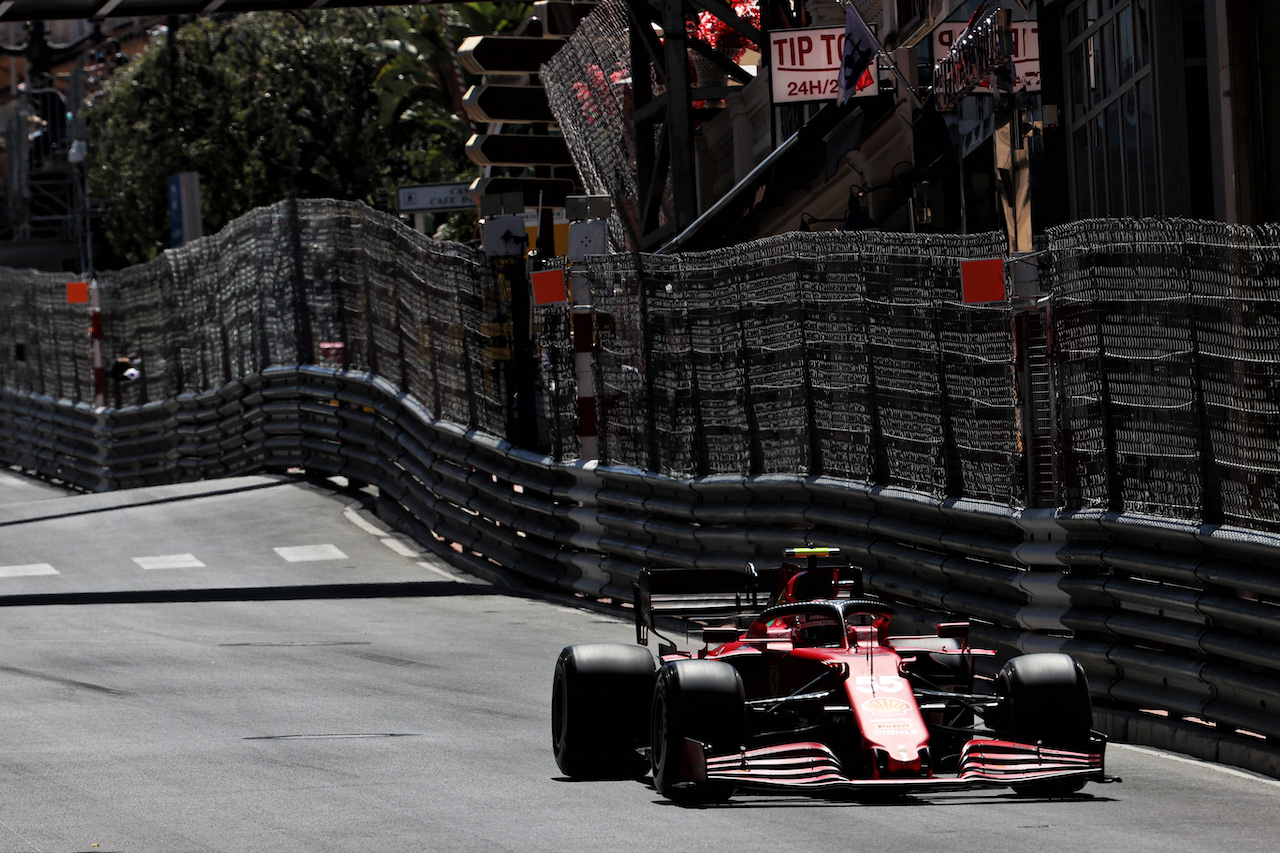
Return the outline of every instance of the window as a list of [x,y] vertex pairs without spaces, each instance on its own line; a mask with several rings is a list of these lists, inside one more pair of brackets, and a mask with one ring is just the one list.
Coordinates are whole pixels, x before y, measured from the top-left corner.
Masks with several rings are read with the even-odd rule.
[[1068,114],[1068,130],[1071,135],[1072,205],[1073,217],[1151,215],[1161,211],[1158,182],[1158,146],[1154,131],[1155,113],[1153,101],[1150,22],[1152,0],[1078,0],[1066,10]]

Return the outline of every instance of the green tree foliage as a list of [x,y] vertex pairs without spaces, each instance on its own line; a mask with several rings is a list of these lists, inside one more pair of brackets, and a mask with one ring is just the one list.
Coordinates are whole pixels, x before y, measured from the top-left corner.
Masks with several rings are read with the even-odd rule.
[[161,36],[128,66],[117,72],[90,104],[88,165],[91,195],[100,200],[99,255],[103,266],[143,262],[168,244],[167,180],[174,173],[193,170],[201,175],[204,231],[210,234],[248,210],[289,197],[358,199],[386,209],[397,184],[470,179],[474,170],[462,151],[467,131],[459,119],[436,104],[420,110],[414,121],[379,122],[384,97],[373,86],[387,58],[375,48],[412,9],[251,13],[226,20],[201,19]]
[[495,34],[513,30],[528,14],[527,4],[498,4],[485,2],[442,6],[420,6],[387,20],[388,36],[372,48],[385,61],[378,74],[376,85],[382,99],[381,119],[386,122],[430,120],[444,112],[457,116],[464,125],[470,126],[462,107],[466,75],[459,67],[454,54],[463,39],[472,34]]
[[[399,138],[423,140],[427,143],[410,147],[409,158],[414,169],[443,173],[458,168],[456,158],[461,157],[468,178],[475,176],[475,169],[463,154],[465,142],[475,130],[463,109],[463,97],[472,77],[461,69],[456,58],[457,48],[468,35],[501,33],[513,30],[527,17],[530,8],[526,3],[473,3],[413,7],[386,19],[387,35],[369,50],[382,61],[374,85],[380,100],[379,121]],[[475,226],[475,216],[452,216],[436,235],[459,240]]]

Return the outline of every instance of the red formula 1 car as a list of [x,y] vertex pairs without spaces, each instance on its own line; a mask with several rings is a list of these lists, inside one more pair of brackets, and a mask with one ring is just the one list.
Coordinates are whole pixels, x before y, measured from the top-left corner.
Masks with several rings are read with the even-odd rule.
[[[780,569],[759,573],[658,570],[644,573],[636,587],[637,645],[577,645],[564,648],[555,666],[552,708],[553,749],[560,771],[572,778],[640,778],[649,769],[658,793],[685,805],[726,800],[738,788],[828,796],[890,789],[905,792],[1006,786],[1029,795],[1062,796],[1077,792],[1088,781],[1104,782],[1104,738],[1092,730],[1091,702],[1083,671],[1068,655],[1030,654],[1012,658],[1000,670],[992,692],[975,692],[974,659],[995,653],[968,647],[968,623],[944,623],[930,636],[893,636],[889,629],[894,612],[890,605],[864,594],[859,572],[837,558],[835,548],[789,549]],[[646,647],[658,615],[703,620],[752,617],[748,624],[703,629],[704,650],[679,653],[673,644],[661,644],[659,667]]]

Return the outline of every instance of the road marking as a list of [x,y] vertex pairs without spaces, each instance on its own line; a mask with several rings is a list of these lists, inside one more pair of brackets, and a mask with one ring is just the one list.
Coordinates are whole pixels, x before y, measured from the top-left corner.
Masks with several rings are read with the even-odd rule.
[[273,549],[280,557],[289,562],[306,562],[339,560],[348,559],[347,555],[335,546],[330,544],[288,547],[279,547]]
[[[345,518],[365,532],[378,537],[382,544],[400,556],[411,558],[422,556],[422,551],[393,536],[387,536],[387,531],[380,528],[362,515],[354,506],[348,506],[343,513]],[[462,583],[461,579],[426,562],[416,562],[418,566],[426,569],[451,582]]]
[[16,577],[27,576],[56,575],[60,573],[51,565],[46,563],[37,564],[6,566],[0,566],[0,577]]
[[445,578],[454,582],[461,582],[458,578],[450,574],[435,566],[425,562],[418,562],[417,565]]
[[382,544],[401,556],[408,557],[415,557],[419,555],[417,551],[395,538],[388,537],[380,540]]
[[222,643],[220,647],[299,647],[332,646],[371,645],[370,641],[254,641],[250,642]]
[[345,518],[363,531],[379,538],[382,544],[397,554],[404,557],[413,558],[420,556],[421,552],[397,538],[385,535],[389,532],[381,528],[366,518],[353,507],[349,506],[342,511]]
[[3,821],[0,821],[0,826],[2,826],[11,833],[19,838],[27,846],[34,850],[40,849],[28,839],[8,824]]
[[344,517],[353,524],[365,532],[377,536],[381,536],[385,535],[386,531],[380,528],[365,518],[353,507],[348,506],[343,512]]
[[1196,765],[1230,775],[1239,777],[1273,786],[1280,787],[1280,780],[1272,779],[1250,771],[1239,769],[1189,757],[1174,754],[1155,748],[1131,744],[1113,743],[1108,747],[1131,750],[1174,761]]
[[147,570],[202,568],[207,566],[193,555],[189,554],[182,554],[150,556],[132,558],[142,569]]
[[369,733],[348,733],[314,734],[266,735],[245,737],[244,740],[299,740],[322,739],[350,739],[416,737],[420,736],[412,733],[377,732]]

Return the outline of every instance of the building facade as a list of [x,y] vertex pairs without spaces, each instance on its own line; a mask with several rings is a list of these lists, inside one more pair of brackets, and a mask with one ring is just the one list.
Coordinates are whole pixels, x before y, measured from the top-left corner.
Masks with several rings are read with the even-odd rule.
[[[771,103],[765,82],[777,63],[767,49],[749,54],[757,80],[733,91],[720,114],[696,125],[698,225],[671,248],[704,248],[787,231],[853,228],[960,233],[1005,229],[1013,251],[1032,249],[1037,237],[1056,224],[1095,217],[1174,216],[1247,224],[1275,221],[1280,212],[1280,58],[1268,49],[1267,36],[1280,21],[1280,4],[1230,0],[851,0],[885,47],[879,62],[879,93],[841,105],[829,97],[798,105]],[[990,12],[1004,22],[1012,69],[1003,83],[998,74],[947,104],[934,68]],[[762,40],[843,20],[843,9],[833,0],[762,2]]]

